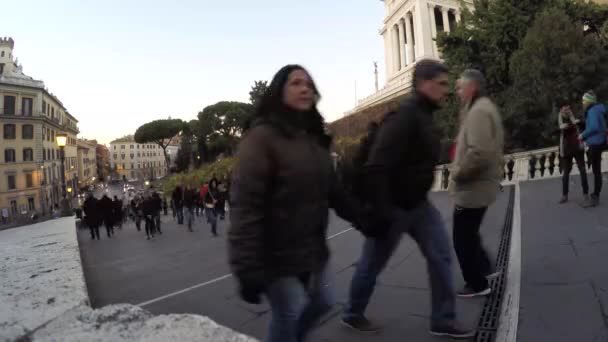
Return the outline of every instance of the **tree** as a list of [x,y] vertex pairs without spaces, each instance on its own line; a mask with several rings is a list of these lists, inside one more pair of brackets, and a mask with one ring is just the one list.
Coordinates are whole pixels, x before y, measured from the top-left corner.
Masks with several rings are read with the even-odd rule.
[[[565,39],[570,42],[575,30],[579,40],[578,45],[598,47],[593,41],[600,41],[602,29],[608,15],[608,7],[566,0],[479,0],[474,3],[474,11],[463,10],[462,23],[450,34],[438,33],[437,43],[443,58],[452,71],[451,82],[466,68],[478,68],[486,75],[489,94],[501,110],[506,128],[506,149],[528,149],[543,146],[551,140],[552,120],[548,120],[553,107],[547,99],[570,93],[569,99],[577,95],[580,77],[589,77],[589,73],[579,68],[579,62],[570,63],[555,60],[565,53],[566,60],[571,61],[572,56],[579,56],[587,60],[587,65],[597,66],[603,52],[592,49],[583,54],[578,53],[568,56],[572,51],[562,49],[567,45],[559,40]],[[458,101],[452,96],[447,107],[440,111],[439,115],[444,141],[455,135],[455,119],[458,115]],[[567,30],[551,25],[552,29],[543,28],[540,24],[533,30],[537,17],[551,9],[562,9],[560,23],[565,23],[564,16],[570,21]],[[528,34],[533,35],[527,40],[536,42],[525,44],[525,38]],[[562,34],[570,36],[562,39]],[[534,43],[540,44],[534,49]]]
[[166,150],[171,143],[173,138],[183,129],[184,125],[183,121],[179,119],[165,119],[163,120],[158,120],[152,121],[141,126],[135,132],[134,138],[137,143],[156,143],[162,148],[166,164],[167,172],[168,172],[170,164],[169,157]]
[[231,156],[244,129],[245,125],[253,110],[253,105],[239,102],[222,101],[206,107],[198,115],[198,123],[193,125],[193,132],[199,148],[199,153],[202,148],[205,148],[204,161],[210,161],[218,155],[223,153]]
[[253,86],[251,87],[251,91],[249,92],[251,104],[255,107],[258,103],[259,101],[268,89],[268,82],[266,81],[255,81]]

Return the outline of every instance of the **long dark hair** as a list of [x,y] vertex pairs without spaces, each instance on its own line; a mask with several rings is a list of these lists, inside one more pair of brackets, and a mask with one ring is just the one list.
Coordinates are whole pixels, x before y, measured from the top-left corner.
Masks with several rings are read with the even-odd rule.
[[[268,88],[260,100],[256,108],[248,126],[252,127],[262,123],[269,123],[279,127],[284,134],[290,135],[288,126],[305,130],[309,134],[318,138],[321,145],[328,148],[331,143],[331,137],[325,131],[325,122],[323,117],[316,107],[316,104],[320,98],[318,90],[308,71],[299,65],[291,64],[283,67],[275,74]],[[315,102],[309,111],[303,112],[298,111],[285,104],[283,100],[283,92],[288,80],[289,75],[296,70],[301,70],[307,73],[311,81],[315,98]]]

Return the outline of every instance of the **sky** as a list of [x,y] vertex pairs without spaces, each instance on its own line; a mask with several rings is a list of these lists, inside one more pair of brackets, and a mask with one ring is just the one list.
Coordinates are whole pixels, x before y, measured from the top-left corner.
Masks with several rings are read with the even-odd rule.
[[105,0],[64,0],[46,1],[20,0],[3,2],[0,36],[14,37],[15,43],[13,54],[23,66],[24,73],[45,82],[46,87],[60,99],[71,114],[79,120],[80,137],[108,143],[112,140],[134,132],[142,123],[170,117],[191,120],[205,107],[220,101],[236,101],[249,102],[249,91],[255,80],[269,80],[285,64],[298,63],[308,69],[323,96],[319,107],[328,122],[335,120],[354,107],[356,98],[360,99],[374,92],[373,62],[378,61],[380,88],[384,83],[384,55],[383,40],[379,33],[385,14],[384,4],[377,0],[183,0],[165,1]]

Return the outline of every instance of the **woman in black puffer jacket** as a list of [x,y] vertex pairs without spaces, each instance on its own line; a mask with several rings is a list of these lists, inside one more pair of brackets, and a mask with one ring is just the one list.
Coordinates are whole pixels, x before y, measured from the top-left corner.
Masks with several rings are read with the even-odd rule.
[[300,66],[288,65],[281,69],[274,77],[267,92],[262,99],[251,122],[251,126],[241,142],[237,154],[237,161],[233,170],[231,188],[231,226],[228,236],[230,265],[239,284],[241,297],[249,303],[259,303],[261,295],[266,295],[272,309],[272,318],[267,342],[289,342],[302,341],[314,322],[333,305],[333,297],[325,276],[329,253],[326,237],[329,209],[333,207],[340,216],[352,222],[355,212],[336,181],[329,149],[331,139],[325,132],[323,119],[316,107],[319,94],[308,72]]

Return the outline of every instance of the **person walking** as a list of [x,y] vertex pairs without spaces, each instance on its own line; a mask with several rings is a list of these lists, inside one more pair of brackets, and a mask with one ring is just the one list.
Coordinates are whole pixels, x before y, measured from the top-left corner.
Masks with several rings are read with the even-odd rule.
[[594,190],[590,198],[590,206],[594,207],[599,205],[599,197],[601,192],[602,186],[601,161],[602,153],[606,147],[606,127],[605,116],[606,110],[604,105],[597,102],[597,97],[593,91],[588,91],[583,96],[583,109],[585,112],[585,130],[579,134],[579,138],[584,141],[589,147],[589,151],[590,161],[594,178]]
[[579,130],[580,120],[575,117],[569,105],[564,102],[561,107],[558,116],[558,125],[560,132],[560,140],[559,151],[563,173],[562,176],[562,196],[559,202],[561,204],[568,202],[569,186],[570,174],[572,170],[574,159],[579,170],[584,200],[582,206],[585,207],[591,207],[591,202],[588,194],[589,189],[584,157],[584,145],[578,136],[580,134]]
[[155,236],[155,222],[154,218],[155,210],[155,202],[152,197],[149,193],[144,193],[143,209],[143,213],[145,220],[145,225],[146,239],[149,240]]
[[214,237],[218,237],[217,228],[217,213],[216,208],[219,202],[219,198],[220,194],[218,190],[218,184],[216,179],[210,181],[209,184],[208,190],[207,190],[203,199],[205,214],[207,221],[211,227],[211,231]]
[[502,119],[497,108],[487,95],[485,78],[479,70],[469,69],[463,72],[457,83],[457,93],[461,101],[460,126],[456,141],[454,159],[452,164],[448,188],[453,198],[455,206],[453,214],[453,237],[454,247],[465,282],[465,287],[456,295],[467,298],[488,295],[492,292],[487,279],[497,277],[499,272],[494,272],[491,260],[482,244],[480,233],[480,227],[487,209],[496,199],[504,172],[503,158],[504,134]]
[[136,204],[135,205],[135,213],[134,211],[135,218],[135,222],[137,230],[137,231],[141,231],[141,222],[143,218],[144,220],[143,205],[143,199],[141,196],[137,196],[135,200]]
[[168,205],[166,197],[163,196],[162,203],[162,207],[164,216],[167,216],[168,214]]
[[96,199],[91,192],[86,199],[83,204],[83,210],[85,214],[85,221],[90,230],[92,240],[96,240],[94,239],[100,240],[99,226],[101,221],[101,214],[97,199]]
[[262,294],[268,299],[272,314],[266,342],[290,342],[303,341],[317,319],[334,305],[334,294],[327,277],[329,250],[326,239],[329,208],[334,206],[339,216],[352,221],[355,213],[335,180],[329,148],[332,139],[324,133],[324,119],[316,108],[319,94],[308,72],[300,66],[289,65],[282,68],[275,76],[255,111],[251,126],[240,143],[232,176],[231,191],[230,229],[228,235],[229,257],[231,268],[239,285],[240,296],[246,302],[259,304]]
[[197,201],[198,195],[195,189],[190,187],[191,186],[187,186],[183,194],[184,198],[183,203],[185,210],[185,217],[189,232],[194,231],[192,227],[195,216],[195,208]]
[[218,218],[223,221],[225,218],[225,214],[226,210],[225,209],[227,194],[227,188],[224,182],[222,182],[218,184],[217,189],[217,197],[216,199],[217,201],[215,209],[215,213],[217,217]]
[[161,235],[162,235],[161,226],[161,218],[162,204],[162,200],[158,192],[154,191],[152,195],[152,200],[154,205],[153,209],[154,209],[153,217],[156,231]]
[[108,237],[111,238],[114,234],[113,219],[114,221],[113,207],[113,203],[111,199],[105,193],[99,201],[99,206]]
[[118,226],[119,229],[122,229],[123,221],[123,212],[122,208],[123,204],[122,201],[117,198],[115,195],[112,203],[113,211],[113,219],[114,225]]
[[439,62],[431,60],[420,60],[414,69],[412,94],[403,102],[397,112],[388,114],[384,118],[364,169],[368,195],[371,200],[371,219],[377,231],[365,239],[362,253],[353,276],[347,302],[342,317],[342,324],[360,332],[375,332],[380,328],[365,317],[364,312],[373,293],[377,278],[398,246],[403,233],[408,233],[417,243],[427,262],[431,288],[431,313],[430,334],[458,338],[468,338],[475,335],[474,331],[464,329],[456,322],[455,299],[451,269],[451,252],[447,232],[439,212],[428,199],[428,193],[433,183],[435,168],[439,160],[440,143],[433,115],[449,92],[448,68]]
[[172,194],[172,198],[174,205],[176,213],[178,224],[183,224],[183,203],[184,195],[182,187],[179,185],[177,186],[176,186]]

